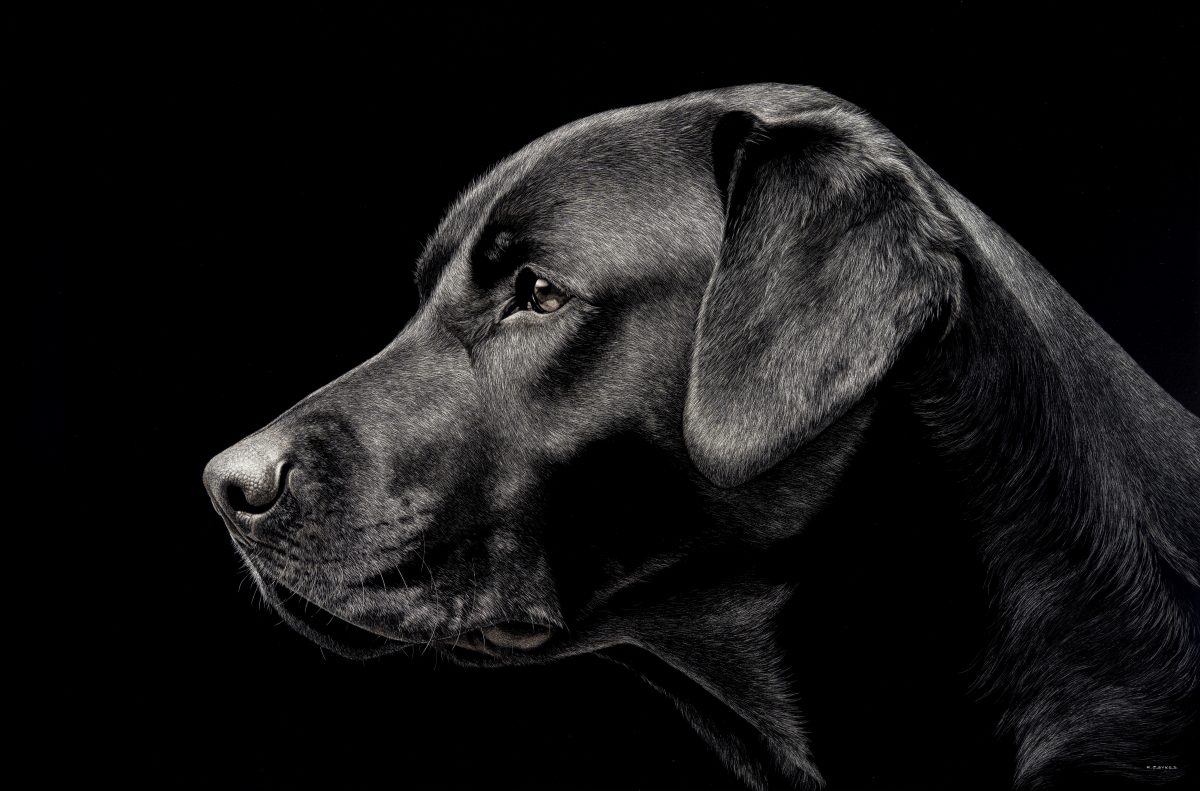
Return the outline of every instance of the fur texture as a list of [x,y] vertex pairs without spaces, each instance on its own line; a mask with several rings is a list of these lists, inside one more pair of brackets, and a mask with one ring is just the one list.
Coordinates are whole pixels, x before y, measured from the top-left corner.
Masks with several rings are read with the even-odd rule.
[[[592,652],[627,665],[665,693],[740,778],[753,789],[848,784],[855,768],[834,758],[821,730],[865,741],[873,720],[946,699],[947,740],[975,726],[995,746],[996,764],[963,768],[960,788],[1161,782],[1180,777],[1200,672],[1200,423],[1152,382],[1023,249],[861,110],[816,89],[764,84],[698,94],[586,118],[533,142],[470,187],[446,215],[417,265],[422,307],[391,346],[209,463],[205,484],[265,595],[297,630],[347,656],[375,656],[426,644],[467,665],[521,664]],[[923,579],[962,580],[960,595],[938,589],[915,602],[952,620],[922,632],[919,611],[855,610],[848,595],[839,602],[868,635],[831,638],[821,631],[847,574],[872,563],[888,581],[898,568],[915,569],[894,594],[919,596]],[[909,618],[912,651],[866,656],[856,638],[889,633]],[[980,566],[923,568],[922,543],[965,546]],[[535,311],[528,286],[540,277],[568,298],[558,311]],[[978,618],[992,623],[985,640],[952,609],[986,587]],[[934,737],[898,728],[888,734],[905,756]],[[871,689],[881,714],[846,714],[859,689]],[[883,683],[889,667],[903,668],[916,687]],[[891,525],[926,524],[926,536],[895,537]],[[975,694],[955,682],[976,655]],[[921,654],[923,634],[943,639]],[[843,696],[827,704],[822,685]]]

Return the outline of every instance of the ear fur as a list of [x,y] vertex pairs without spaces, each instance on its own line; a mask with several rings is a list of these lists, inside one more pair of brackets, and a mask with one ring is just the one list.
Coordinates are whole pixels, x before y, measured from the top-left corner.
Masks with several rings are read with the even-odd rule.
[[702,303],[694,343],[683,430],[691,458],[705,476],[720,486],[736,486],[766,471],[817,435],[878,385],[907,344],[949,304],[960,269],[952,247],[957,236],[953,222],[939,211],[911,167],[904,147],[868,117],[844,108],[828,108],[770,122],[745,112],[730,113],[717,124],[714,134],[714,173],[725,203],[725,229],[719,258]]

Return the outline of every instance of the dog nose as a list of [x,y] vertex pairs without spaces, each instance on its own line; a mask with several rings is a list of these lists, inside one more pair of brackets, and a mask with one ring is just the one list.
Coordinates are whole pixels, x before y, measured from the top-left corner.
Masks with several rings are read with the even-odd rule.
[[288,463],[282,443],[265,438],[251,437],[233,446],[212,459],[205,468],[203,478],[205,486],[216,508],[228,517],[259,515],[268,512],[278,501],[286,486]]

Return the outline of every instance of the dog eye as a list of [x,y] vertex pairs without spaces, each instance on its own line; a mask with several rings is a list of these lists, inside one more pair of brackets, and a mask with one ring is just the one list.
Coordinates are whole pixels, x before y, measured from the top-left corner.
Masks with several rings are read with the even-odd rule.
[[516,295],[507,312],[510,314],[515,311],[530,310],[536,313],[551,313],[560,309],[572,297],[548,279],[541,276],[529,269],[523,269],[516,279]]
[[559,309],[569,298],[565,293],[547,279],[538,277],[534,282],[531,291],[530,304],[535,311],[545,313],[553,312]]

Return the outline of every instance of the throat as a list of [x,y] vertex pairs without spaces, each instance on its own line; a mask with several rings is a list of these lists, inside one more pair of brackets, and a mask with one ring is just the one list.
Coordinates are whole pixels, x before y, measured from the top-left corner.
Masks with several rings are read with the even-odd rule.
[[[853,787],[912,779],[914,756],[929,755],[934,745],[955,760],[922,767],[920,775],[985,789],[979,778],[1012,778],[1011,747],[994,739],[1001,714],[970,687],[980,671],[992,616],[976,534],[962,521],[958,497],[948,484],[953,472],[932,446],[908,399],[880,392],[852,433],[854,451],[822,453],[820,469],[840,468],[835,481],[819,481],[823,494],[815,498],[811,476],[794,475],[803,485],[771,479],[769,493],[752,492],[759,508],[740,508],[732,492],[727,503],[731,515],[752,514],[742,533],[763,538],[759,548],[726,549],[709,563],[701,556],[664,574],[656,584],[673,593],[669,598],[641,592],[636,646],[607,653],[671,699],[682,715],[733,771],[752,788],[808,786]],[[720,569],[709,578],[695,569]]]
[[[791,735],[791,745],[772,744],[771,740],[695,677],[695,670],[687,667],[677,667],[650,652],[627,646],[618,646],[597,654],[631,671],[657,692],[669,699],[692,729],[712,748],[725,767],[755,791],[779,787],[815,786],[823,780],[807,756],[803,735],[798,731]],[[759,715],[787,721],[795,716],[788,705],[765,706],[760,702]]]
[[986,592],[986,572],[975,528],[964,520],[953,467],[936,451],[905,397],[880,392],[872,425],[827,508],[785,547],[797,586],[780,618],[780,641],[791,669],[796,699],[805,716],[813,759],[833,787],[865,787],[887,782],[906,783],[915,775],[954,787],[989,788],[986,778],[996,778],[999,788],[1012,781],[1011,744],[995,738],[1001,710],[972,687],[982,668],[994,612]]
[[773,624],[787,597],[784,590],[756,577],[742,577],[718,588],[695,592],[663,603],[639,616],[639,633],[630,644],[606,648],[600,655],[633,671],[656,690],[668,697],[701,738],[708,742],[726,766],[752,789],[815,787],[824,782],[809,754],[808,744]]

